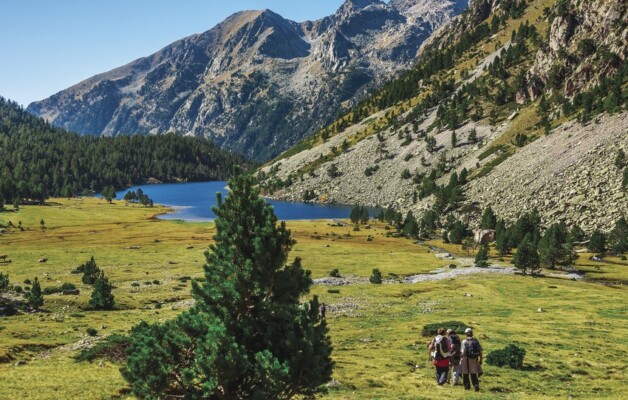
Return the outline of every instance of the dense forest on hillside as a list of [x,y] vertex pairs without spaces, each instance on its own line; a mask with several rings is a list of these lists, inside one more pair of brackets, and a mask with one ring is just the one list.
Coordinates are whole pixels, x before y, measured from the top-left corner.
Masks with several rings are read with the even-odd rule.
[[217,148],[207,138],[183,137],[172,134],[149,136],[88,137],[75,134],[52,126],[43,120],[27,113],[16,103],[0,97],[0,201],[9,202],[22,201],[28,199],[40,202],[51,196],[71,197],[84,192],[99,192],[105,187],[122,188],[129,185],[144,182],[149,178],[155,178],[161,181],[170,182],[182,180],[193,181],[225,179],[230,176],[234,164],[243,164],[247,161],[242,157]]

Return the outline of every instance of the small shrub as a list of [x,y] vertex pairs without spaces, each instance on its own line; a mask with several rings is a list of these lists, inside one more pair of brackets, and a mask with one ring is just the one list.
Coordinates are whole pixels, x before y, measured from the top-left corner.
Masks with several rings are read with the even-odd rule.
[[377,268],[372,270],[372,274],[369,279],[369,281],[373,284],[381,284],[382,282],[382,275],[379,269],[378,270]]
[[131,285],[133,287],[138,287],[141,285],[137,282],[132,282]]
[[95,328],[90,328],[92,327],[88,328],[87,329],[86,331],[89,336],[97,336],[98,332]]
[[27,285],[31,285],[32,283],[33,282],[29,279],[25,279],[23,283]]
[[327,292],[331,294],[339,294],[340,292],[340,290],[338,289],[328,289],[328,291]]
[[489,365],[497,366],[499,367],[508,366],[514,369],[519,369],[523,367],[523,361],[526,353],[525,349],[519,347],[513,344],[509,344],[509,345],[502,349],[495,350],[488,354],[486,360]]
[[70,283],[63,283],[60,288],[62,290],[60,291],[75,290],[76,288],[76,286],[74,284]]
[[332,270],[331,270],[329,274],[330,277],[340,278],[341,276],[338,269],[336,268]]
[[61,288],[60,287],[50,286],[52,287],[47,287],[42,290],[43,295],[49,295],[62,292]]
[[75,356],[75,360],[79,361],[87,361],[91,362],[99,358],[104,358],[114,362],[122,362],[126,360],[126,349],[130,344],[130,339],[126,336],[118,334],[114,334],[99,342],[93,347],[82,350],[79,354]]
[[23,291],[22,287],[19,285],[14,285],[13,290],[17,293],[22,293]]
[[153,281],[152,283],[156,285],[160,285],[162,283],[158,280],[153,280]]
[[449,267],[449,269],[456,269],[457,267],[457,265],[455,264],[450,264]]

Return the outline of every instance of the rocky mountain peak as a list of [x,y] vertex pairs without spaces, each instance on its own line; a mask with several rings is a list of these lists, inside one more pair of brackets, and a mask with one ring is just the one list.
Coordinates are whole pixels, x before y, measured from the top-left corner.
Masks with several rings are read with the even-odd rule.
[[222,147],[240,152],[258,160],[268,160],[331,121],[340,107],[353,104],[363,97],[369,88],[414,63],[422,43],[433,31],[461,11],[450,5],[465,0],[405,0],[405,6],[429,3],[429,7],[410,7],[413,11],[406,16],[380,0],[347,0],[336,13],[320,20],[298,23],[286,19],[270,10],[252,10],[235,13],[210,30],[180,40],[151,55],[86,80],[47,99],[30,104],[28,110],[52,123],[80,133],[97,135],[146,134],[168,132],[209,137]]

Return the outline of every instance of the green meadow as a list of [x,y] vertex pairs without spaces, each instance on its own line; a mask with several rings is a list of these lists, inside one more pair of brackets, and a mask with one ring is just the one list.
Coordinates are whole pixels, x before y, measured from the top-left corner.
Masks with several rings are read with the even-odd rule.
[[[313,286],[311,292],[328,305],[327,318],[334,347],[334,378],[324,399],[435,399],[443,397],[481,399],[578,398],[619,398],[624,395],[628,328],[628,292],[621,282],[628,281],[628,262],[612,257],[607,264],[589,261],[590,254],[582,253],[576,267],[585,272],[584,280],[574,280],[559,271],[543,271],[545,277],[534,277],[486,273],[411,284],[398,283]],[[12,285],[29,286],[25,281],[38,276],[43,288],[73,282],[80,290],[80,295],[47,294],[42,311],[0,318],[0,386],[3,398],[40,399],[78,398],[107,399],[129,399],[118,364],[107,360],[76,362],[73,357],[83,348],[112,333],[125,333],[141,320],[153,322],[169,320],[191,304],[190,281],[203,276],[204,253],[213,238],[213,224],[156,220],[155,215],[168,211],[163,208],[147,208],[95,199],[54,199],[45,206],[29,206],[0,213],[5,232],[0,237],[0,254],[7,254],[10,262],[0,263],[0,272],[8,273]],[[355,232],[352,226],[332,226],[332,221],[290,221],[288,225],[297,241],[290,257],[301,257],[314,278],[324,277],[337,268],[342,276],[369,277],[373,268],[380,269],[384,277],[397,280],[411,274],[428,273],[452,263],[462,269],[471,263],[460,247],[433,241],[427,244],[385,237],[387,230],[379,223]],[[436,387],[426,345],[430,338],[420,335],[424,324],[458,321],[473,327],[487,354],[512,343],[527,350],[523,370],[486,366],[479,393],[465,393],[461,386]],[[88,306],[91,290],[73,270],[93,256],[115,286],[116,311],[90,311]],[[455,261],[437,259],[428,245],[447,250],[457,256]],[[89,327],[99,331],[95,338],[86,334]],[[490,261],[507,266],[510,259]]]

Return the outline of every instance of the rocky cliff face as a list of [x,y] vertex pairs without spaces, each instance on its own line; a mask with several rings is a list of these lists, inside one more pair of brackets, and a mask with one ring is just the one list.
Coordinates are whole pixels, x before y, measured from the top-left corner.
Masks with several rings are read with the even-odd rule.
[[80,133],[97,135],[148,134],[173,131],[183,134],[210,137],[221,146],[260,160],[272,157],[330,121],[342,105],[349,105],[371,86],[413,63],[424,40],[439,26],[464,10],[467,0],[393,0],[389,4],[376,0],[347,0],[335,14],[321,20],[298,23],[287,20],[269,10],[239,12],[206,32],[177,41],[154,54],[84,81],[47,99],[31,104],[27,109],[52,123]]

